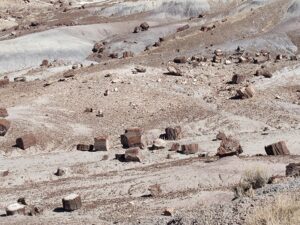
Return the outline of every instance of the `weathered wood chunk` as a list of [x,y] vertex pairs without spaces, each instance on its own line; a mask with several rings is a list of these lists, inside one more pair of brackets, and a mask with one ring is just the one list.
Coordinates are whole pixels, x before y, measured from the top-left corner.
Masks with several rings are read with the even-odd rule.
[[62,199],[63,207],[64,210],[67,211],[73,211],[81,208],[82,206],[81,198],[78,194],[72,193],[74,194],[71,194],[67,196]]
[[122,144],[124,148],[137,147],[142,147],[142,129],[140,128],[135,127],[127,129],[126,129],[124,134],[122,135],[121,136],[121,144]]
[[21,204],[17,203],[13,203],[15,204],[9,204],[11,205],[7,206],[6,211],[6,215],[8,216],[17,215],[17,214],[21,215],[25,215],[25,206]]
[[8,112],[7,112],[6,108],[0,108],[0,117],[2,117],[3,118],[8,116]]
[[27,134],[23,136],[16,139],[16,145],[17,147],[22,149],[24,150],[37,144],[37,141],[34,135],[32,134]]
[[168,140],[177,140],[181,138],[182,138],[182,131],[180,126],[177,126],[173,128],[171,127],[169,127],[165,129],[165,139]]
[[11,125],[10,121],[9,121],[5,119],[0,119],[0,136],[5,136],[5,135],[9,129],[10,127],[10,123]]
[[287,165],[286,168],[286,176],[296,177],[300,176],[300,163],[291,163]]
[[229,156],[238,155],[242,153],[243,151],[241,146],[238,140],[236,140],[231,137],[227,137],[221,141],[220,147],[218,148],[217,153],[216,155],[220,157],[225,157]]
[[187,145],[183,145],[182,144],[180,153],[188,155],[189,154],[193,154],[197,153],[199,149],[198,148],[198,144],[185,144]]
[[290,155],[290,153],[287,147],[285,142],[283,141],[279,141],[281,142],[276,143],[266,146],[265,145],[265,150],[267,155]]
[[109,137],[107,136],[100,136],[95,138],[94,139],[94,147],[95,151],[109,151]]

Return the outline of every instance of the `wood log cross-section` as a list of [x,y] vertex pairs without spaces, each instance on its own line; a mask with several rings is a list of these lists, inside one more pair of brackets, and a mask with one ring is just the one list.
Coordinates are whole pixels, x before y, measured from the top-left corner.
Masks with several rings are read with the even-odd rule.
[[64,210],[67,211],[73,211],[78,209],[82,207],[81,197],[77,194],[73,193],[67,196],[62,199],[63,207]]

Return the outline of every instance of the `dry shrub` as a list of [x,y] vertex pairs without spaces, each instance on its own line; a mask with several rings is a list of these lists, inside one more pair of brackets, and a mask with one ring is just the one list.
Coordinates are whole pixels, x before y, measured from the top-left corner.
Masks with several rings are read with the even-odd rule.
[[267,183],[268,179],[268,177],[264,170],[259,168],[257,168],[253,170],[247,170],[243,175],[239,183],[234,187],[235,197],[236,198],[242,197],[245,196],[249,197],[253,196],[253,189],[263,188],[262,187]]
[[300,225],[300,199],[295,195],[283,195],[281,194],[275,198],[275,200],[266,205],[259,207],[255,208],[253,214],[249,215],[247,219],[247,224],[250,225]]

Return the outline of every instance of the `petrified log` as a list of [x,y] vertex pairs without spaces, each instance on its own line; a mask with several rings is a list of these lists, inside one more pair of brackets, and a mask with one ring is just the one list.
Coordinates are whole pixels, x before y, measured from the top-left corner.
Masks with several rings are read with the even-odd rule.
[[77,146],[77,150],[82,151],[91,151],[95,148],[94,147],[93,145],[82,144],[78,144]]
[[182,144],[180,153],[188,155],[189,154],[194,154],[198,152],[198,144],[185,144],[187,145],[183,145]]
[[174,58],[173,62],[174,60],[174,63],[183,64],[187,62],[187,58],[185,56],[182,56]]
[[132,149],[128,149],[125,151],[125,155],[124,158],[125,162],[140,162],[142,161],[141,152],[140,154],[140,149],[136,148],[130,148]]
[[109,137],[107,136],[101,136],[94,138],[94,147],[95,151],[108,151],[109,149]]
[[10,127],[10,121],[9,121],[5,119],[0,119],[0,136],[5,136],[5,135],[9,129]]
[[246,76],[238,74],[234,74],[236,75],[233,75],[232,79],[232,83],[235,84],[239,84],[245,81],[246,80]]
[[7,206],[6,211],[6,215],[9,216],[18,214],[23,215],[25,215],[25,206],[21,204],[17,203],[13,203],[15,204],[9,204],[11,205]]
[[286,176],[291,176],[296,177],[300,176],[300,163],[291,163],[287,165],[286,168]]
[[122,144],[124,148],[137,147],[142,147],[142,129],[140,128],[135,127],[127,129],[126,129],[124,134],[122,135],[121,136],[121,144]]
[[287,147],[285,142],[283,141],[279,141],[281,142],[276,143],[266,146],[265,145],[265,150],[267,155],[289,155],[290,153]]
[[252,85],[250,85],[248,86],[243,88],[239,90],[237,90],[237,93],[240,98],[244,99],[248,98],[252,98],[255,94],[255,91]]
[[23,136],[16,139],[16,146],[24,150],[28,148],[37,144],[37,141],[34,135],[32,134],[27,134]]
[[181,138],[182,136],[182,131],[180,126],[177,126],[173,128],[171,127],[169,127],[165,129],[165,139],[168,140],[177,140]]
[[73,194],[75,193],[71,194],[67,196],[62,199],[63,207],[64,210],[67,211],[73,211],[78,209],[81,208],[82,205],[81,198],[78,194]]

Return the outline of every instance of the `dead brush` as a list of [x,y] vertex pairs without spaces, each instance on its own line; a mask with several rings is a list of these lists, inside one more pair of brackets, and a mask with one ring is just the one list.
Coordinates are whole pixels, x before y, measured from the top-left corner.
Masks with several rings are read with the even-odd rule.
[[246,220],[248,225],[300,225],[300,203],[299,192],[298,195],[294,194],[285,195],[281,194],[272,201],[259,207],[254,208],[253,214],[249,215]]
[[261,169],[259,168],[257,168],[253,170],[247,170],[243,175],[241,178],[240,182],[234,187],[235,198],[238,198],[246,196],[247,197],[252,197],[254,193],[254,189],[262,188],[268,181],[268,177],[266,173]]

